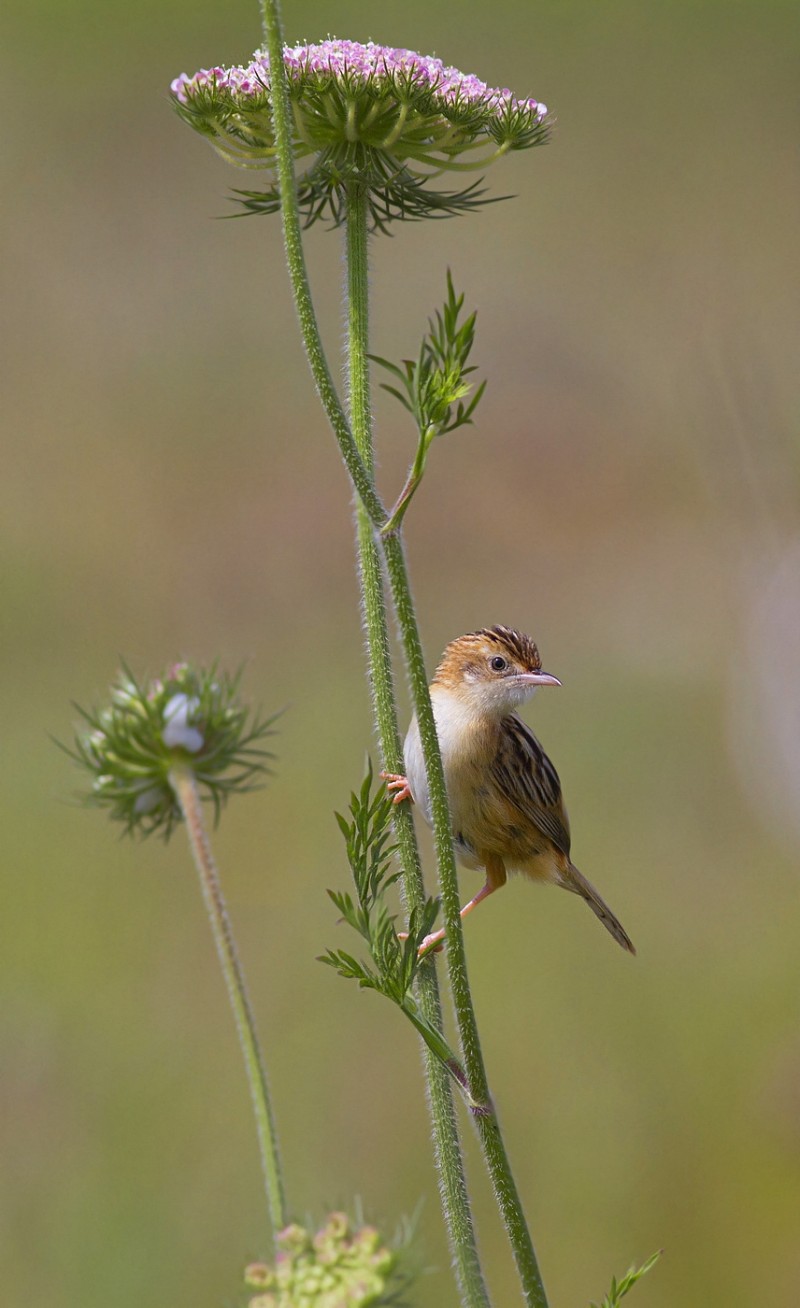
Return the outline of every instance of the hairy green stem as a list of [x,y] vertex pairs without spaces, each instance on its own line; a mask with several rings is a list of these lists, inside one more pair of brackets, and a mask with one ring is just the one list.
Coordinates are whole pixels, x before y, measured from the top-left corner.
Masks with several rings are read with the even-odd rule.
[[[363,348],[359,355],[366,386],[351,380],[351,394],[355,402],[362,404],[364,439],[360,450],[331,378],[313,307],[304,256],[292,158],[292,133],[287,82],[282,57],[283,40],[277,0],[261,0],[264,29],[273,75],[273,117],[278,158],[278,175],[287,261],[304,344],[320,397],[358,496],[360,509],[359,542],[370,547],[359,550],[366,619],[371,634],[372,678],[385,766],[396,771],[402,764],[402,750],[396,715],[380,559],[371,528],[381,529],[387,517],[373,484],[366,364],[367,286],[363,283]],[[488,1308],[489,1300],[483,1283],[468,1198],[450,1076],[426,1047],[425,1056],[428,1096],[445,1221],[462,1300],[472,1308]],[[412,818],[398,813],[396,828],[407,903],[414,904],[424,901],[424,886]],[[429,963],[419,971],[418,996],[421,1008],[431,1024],[442,1030],[442,1013],[434,965]],[[366,246],[363,257],[353,261],[353,265],[366,270]],[[361,333],[357,318],[351,327]]]
[[273,1236],[287,1225],[286,1206],[275,1126],[265,1069],[252,1012],[216,865],[210,846],[195,778],[190,769],[174,767],[170,773],[170,783],[181,807],[194,860],[199,874],[202,892],[231,1005],[246,1069],[255,1116],[264,1180]]
[[[348,261],[351,395],[354,431],[348,422],[328,369],[308,284],[294,176],[288,86],[282,59],[282,34],[277,0],[260,0],[272,73],[272,105],[287,260],[303,339],[319,394],[360,501],[358,526],[366,623],[369,633],[376,713],[387,767],[397,771],[401,757],[380,564],[374,533],[386,527],[387,514],[375,490],[372,469],[367,362],[367,233],[365,196],[351,190],[348,220]],[[498,1200],[505,1220],[529,1308],[548,1308],[530,1237],[489,1095],[467,977],[446,794],[415,614],[399,534],[391,531],[382,543],[420,725],[433,806],[451,979],[470,1092],[480,1106],[473,1111]],[[480,1269],[466,1190],[448,1074],[427,1055],[430,1104],[443,1188],[443,1203],[462,1296],[469,1305],[489,1304]],[[413,904],[423,894],[422,877],[410,819],[398,814],[398,838],[407,894]],[[420,1000],[431,1007],[425,1014],[441,1028],[441,1012],[432,961],[421,970]]]
[[310,366],[324,410],[332,427],[353,485],[373,524],[380,528],[386,520],[386,513],[358,449],[327,364],[311,296],[304,254],[300,217],[296,197],[292,143],[292,121],[287,80],[283,63],[283,40],[278,0],[261,0],[262,21],[272,74],[271,103],[277,155],[277,173],[280,191],[285,249],[295,305]]
[[[490,1304],[479,1262],[467,1192],[451,1084],[439,1060],[426,1047],[425,1054],[429,1098],[444,1209],[462,1302],[477,1308]],[[373,455],[368,348],[368,269],[366,192],[357,182],[348,184],[347,251],[348,354],[350,414],[353,434],[364,465],[372,476]],[[398,724],[381,561],[373,527],[363,503],[357,501],[356,512],[361,585],[375,713],[385,765],[391,772],[402,768],[402,750]],[[423,904],[424,887],[413,821],[407,810],[397,812],[396,828],[407,906]],[[424,1015],[438,1031],[442,1031],[442,1013],[435,968],[429,961],[419,970],[418,999]]]
[[[382,533],[381,540],[400,631],[428,777],[443,913],[447,937],[447,965],[470,1095],[476,1106],[472,1111],[501,1213],[505,1222],[527,1303],[533,1308],[547,1308],[547,1302],[530,1233],[491,1100],[469,984],[463,938],[458,885],[445,780],[432,709],[421,642],[401,540],[398,532]],[[367,199],[364,186],[352,181],[347,190],[348,351],[352,430],[364,464],[372,475],[373,464],[368,353],[368,280]],[[368,638],[378,721],[387,728],[387,737],[397,737],[396,711],[379,559],[371,524],[362,504],[357,509]]]
[[438,432],[437,428],[430,424],[420,433],[420,439],[413,463],[401,492],[389,512],[389,516],[381,531],[381,536],[384,537],[399,528],[412,499],[420,485],[424,474],[429,447]]
[[427,773],[447,946],[447,966],[470,1093],[478,1106],[472,1112],[494,1189],[510,1241],[527,1304],[534,1308],[547,1308],[547,1300],[530,1232],[512,1173],[489,1090],[469,984],[459,906],[459,895],[446,788],[419,632],[402,543],[398,533],[390,533],[382,538],[393,601],[400,630]]

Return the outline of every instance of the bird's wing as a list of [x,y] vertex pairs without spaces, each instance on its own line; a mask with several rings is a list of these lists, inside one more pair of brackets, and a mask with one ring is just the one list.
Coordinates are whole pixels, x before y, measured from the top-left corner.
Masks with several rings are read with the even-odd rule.
[[537,739],[524,722],[514,714],[503,720],[499,747],[493,766],[496,782],[508,804],[517,810],[530,821],[569,859],[570,835],[568,817],[563,804],[558,774]]

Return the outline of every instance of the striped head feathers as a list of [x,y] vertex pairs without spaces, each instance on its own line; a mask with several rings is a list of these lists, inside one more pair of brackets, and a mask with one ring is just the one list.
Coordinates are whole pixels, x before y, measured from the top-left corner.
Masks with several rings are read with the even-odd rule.
[[457,695],[464,705],[480,716],[504,717],[529,699],[539,685],[560,685],[556,678],[543,671],[539,652],[533,640],[524,633],[502,626],[495,626],[460,636],[446,647],[431,686],[432,691],[447,692]]

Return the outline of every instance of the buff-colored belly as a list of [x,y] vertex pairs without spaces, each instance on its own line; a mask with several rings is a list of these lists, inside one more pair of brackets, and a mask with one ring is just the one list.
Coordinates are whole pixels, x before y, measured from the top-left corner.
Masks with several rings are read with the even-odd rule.
[[[437,726],[445,775],[454,841],[459,861],[468,868],[485,869],[487,860],[501,858],[508,873],[521,873],[531,878],[552,881],[558,880],[557,853],[552,844],[536,827],[503,798],[502,794],[486,780],[490,776],[489,763],[484,750],[463,750],[463,740],[447,730],[449,723],[440,723],[437,713]],[[430,800],[416,719],[413,720],[405,744],[405,766],[411,792],[427,822],[431,822]]]

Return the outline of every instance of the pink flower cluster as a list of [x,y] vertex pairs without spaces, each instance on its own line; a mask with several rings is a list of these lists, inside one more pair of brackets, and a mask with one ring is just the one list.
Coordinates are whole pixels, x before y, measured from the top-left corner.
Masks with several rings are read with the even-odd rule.
[[[532,99],[516,99],[509,89],[491,88],[477,77],[444,65],[441,60],[405,49],[351,41],[330,39],[321,43],[284,48],[284,61],[291,79],[297,80],[310,73],[355,78],[361,81],[386,82],[390,84],[400,78],[411,81],[420,88],[435,94],[443,106],[465,104],[500,110],[522,110],[541,119],[547,114],[547,106]],[[242,96],[262,97],[269,86],[269,58],[266,51],[258,51],[247,66],[201,70],[192,76],[183,73],[171,83],[172,93],[181,104],[188,104],[192,92],[208,87],[228,90]]]

